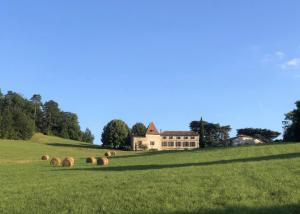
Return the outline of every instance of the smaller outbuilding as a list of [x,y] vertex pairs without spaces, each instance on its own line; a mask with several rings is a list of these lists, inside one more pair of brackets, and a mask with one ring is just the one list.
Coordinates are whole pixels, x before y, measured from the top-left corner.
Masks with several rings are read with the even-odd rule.
[[237,135],[239,136],[226,140],[226,142],[224,142],[224,144],[233,146],[248,145],[264,144],[267,143],[267,142],[259,138],[254,137],[245,135]]

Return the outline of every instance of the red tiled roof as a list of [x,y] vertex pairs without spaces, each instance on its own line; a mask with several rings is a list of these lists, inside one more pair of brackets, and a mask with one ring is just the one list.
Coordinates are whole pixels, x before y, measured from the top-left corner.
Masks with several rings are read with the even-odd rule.
[[153,122],[151,122],[148,127],[146,134],[159,135],[159,133],[156,128]]
[[165,131],[161,133],[161,136],[197,136],[199,135],[195,132],[191,131]]

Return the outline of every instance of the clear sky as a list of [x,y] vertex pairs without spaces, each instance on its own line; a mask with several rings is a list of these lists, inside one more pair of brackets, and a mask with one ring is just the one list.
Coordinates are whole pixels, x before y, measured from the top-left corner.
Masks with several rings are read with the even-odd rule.
[[29,99],[33,93],[40,93],[44,100],[55,99],[64,111],[70,111],[78,114],[82,128],[90,127],[97,138],[96,143],[100,143],[100,134],[104,125],[113,118],[124,119],[130,126],[139,121],[146,123],[154,121],[159,129],[168,130],[186,130],[190,121],[200,119],[201,115],[205,120],[233,126],[232,136],[237,128],[252,127],[267,128],[282,132],[281,123],[285,113],[293,109],[295,101],[300,99],[300,0],[194,0],[160,0],[78,1],[39,1],[29,1],[0,0],[0,87],[4,93],[11,90],[21,93]]

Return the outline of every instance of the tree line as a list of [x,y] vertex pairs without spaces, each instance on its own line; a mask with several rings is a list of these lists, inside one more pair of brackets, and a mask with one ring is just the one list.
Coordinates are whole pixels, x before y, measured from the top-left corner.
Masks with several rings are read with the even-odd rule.
[[[120,149],[130,149],[131,145],[131,141],[132,137],[144,137],[146,133],[147,128],[144,124],[139,122],[135,124],[130,128],[124,121],[117,119],[109,122],[103,129],[101,137],[102,145],[105,147]],[[203,148],[209,146],[224,146],[225,141],[230,138],[230,131],[232,130],[230,125],[221,125],[217,123],[213,123],[202,120],[196,120],[190,122],[189,126],[191,131],[198,133],[200,137],[200,147]],[[237,132],[238,135],[246,135],[254,137],[262,140],[265,142],[271,142],[280,135],[280,133],[272,130],[255,128],[246,128],[244,129],[238,129]]]
[[57,136],[68,139],[76,140],[84,142],[93,143],[94,137],[90,130],[88,128],[83,132],[80,127],[78,117],[75,113],[62,111],[59,107],[58,103],[52,100],[43,103],[41,95],[36,94],[32,96],[32,98],[28,100],[21,95],[12,91],[8,91],[5,95],[0,91],[0,138],[5,139],[26,140],[31,138],[35,132],[40,132],[49,135]]
[[[190,124],[190,129],[193,131],[198,133],[200,137],[200,147],[203,148],[207,146],[223,146],[227,145],[226,139],[227,141],[230,137],[231,126],[227,125],[223,126],[217,123],[212,123],[205,121],[201,119],[202,120],[196,121],[192,121]],[[245,128],[241,129],[237,129],[237,135],[245,135],[259,139],[267,143],[270,143],[274,141],[281,133],[267,129],[255,128]]]
[[[204,147],[207,145],[216,145],[221,144],[225,140],[229,138],[229,133],[231,129],[230,126],[222,126],[218,124],[211,123],[202,120],[198,121],[192,121],[190,124],[190,129],[200,134],[200,146]],[[283,142],[300,142],[300,100],[295,102],[296,108],[286,114],[285,113],[285,118],[283,122],[283,131],[284,129],[283,138]],[[244,128],[237,130],[237,135],[245,135],[253,137],[261,140],[268,143],[274,142],[274,140],[280,136],[281,132],[273,131],[268,129],[254,128]]]
[[[0,91],[0,138],[5,139],[30,139],[35,132],[41,132],[47,135],[52,135],[74,140],[91,143],[94,141],[94,137],[90,130],[81,131],[77,114],[70,112],[65,112],[60,109],[58,103],[52,100],[43,103],[41,95],[36,94],[31,97],[31,99],[27,99],[15,92],[9,91],[5,95]],[[111,120],[104,128],[101,137],[103,145],[113,148],[127,148],[131,146],[131,136],[145,136],[147,128],[143,123],[136,123],[133,127],[129,128],[127,124],[121,120]],[[199,133],[200,137],[200,147],[221,145],[225,140],[229,139],[229,134],[232,128],[228,125],[221,125],[217,123],[211,123],[201,119],[193,121],[189,124],[190,130]],[[300,141],[300,101],[296,101],[296,109],[295,109],[285,115],[285,119],[283,123],[284,132],[283,141]],[[281,134],[273,130],[254,128],[237,129],[237,135],[246,135],[258,138],[266,142],[271,142]]]

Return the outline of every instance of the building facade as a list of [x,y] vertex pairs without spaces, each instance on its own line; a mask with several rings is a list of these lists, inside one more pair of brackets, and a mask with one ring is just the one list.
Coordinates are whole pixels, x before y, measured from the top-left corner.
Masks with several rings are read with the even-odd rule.
[[132,140],[132,149],[137,151],[140,150],[176,150],[195,149],[199,148],[199,136],[197,133],[190,131],[170,131],[158,132],[158,131],[155,126],[154,123],[150,123],[150,124],[147,129],[146,133],[144,137],[133,137]]

